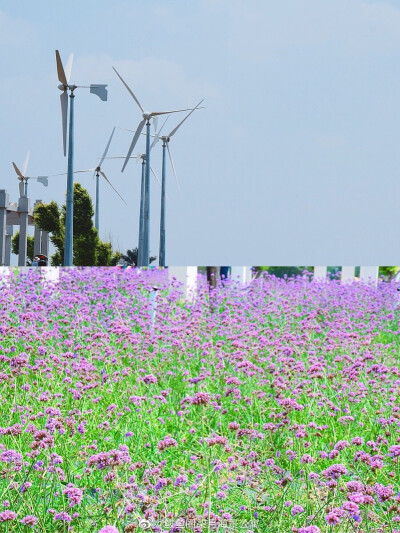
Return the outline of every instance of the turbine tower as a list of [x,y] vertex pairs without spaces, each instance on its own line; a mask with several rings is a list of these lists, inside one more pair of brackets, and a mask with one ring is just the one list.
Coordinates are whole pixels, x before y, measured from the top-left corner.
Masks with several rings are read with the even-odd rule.
[[[140,258],[142,258],[143,251],[144,231],[144,216],[145,194],[145,174],[146,158],[146,154],[138,154],[135,156],[130,156],[130,159],[136,159],[137,164],[141,158],[142,163],[141,182],[140,206],[139,221],[138,246],[138,265],[140,265]],[[161,188],[161,183],[157,175],[153,169],[150,164],[150,170],[160,186]],[[106,159],[125,159],[125,156],[113,156]],[[131,129],[126,131],[132,131]]]
[[64,156],[66,156],[67,121],[68,109],[68,89],[70,100],[69,127],[68,152],[67,193],[66,204],[65,239],[64,256],[64,266],[72,266],[73,260],[73,166],[74,144],[74,91],[78,88],[89,88],[91,93],[96,94],[103,101],[107,101],[107,85],[92,84],[89,86],[78,86],[70,83],[73,55],[71,54],[68,59],[65,71],[58,50],[55,51],[58,77],[60,84],[58,87],[62,92],[60,97],[62,116],[63,145],[64,151]]
[[166,207],[165,209],[166,197],[166,150],[167,150],[177,185],[179,190],[179,184],[172,156],[170,151],[169,144],[171,139],[182,125],[194,111],[198,109],[200,105],[204,100],[204,99],[198,103],[196,107],[191,110],[185,117],[168,135],[160,136],[160,131],[155,137],[150,148],[153,148],[160,139],[163,141],[162,172],[161,201],[160,226],[159,260],[159,266],[165,267],[165,239],[166,235],[165,216]]
[[146,154],[145,177],[144,211],[144,229],[143,250],[143,254],[138,258],[139,266],[149,266],[149,249],[150,227],[150,136],[150,120],[162,115],[185,111],[189,111],[189,109],[169,111],[153,112],[149,112],[145,111],[136,96],[114,67],[113,68],[114,70],[131,95],[142,112],[142,120],[139,124],[134,135],[123,166],[122,171],[123,173],[137,142],[144,127],[146,124]]
[[36,176],[38,177],[27,176],[27,169],[30,156],[30,152],[28,151],[23,165],[22,167],[22,171],[20,171],[16,164],[13,161],[12,164],[20,182],[19,185],[19,190],[20,196],[27,196],[28,188],[28,180],[32,179],[36,180],[41,183],[46,187],[48,186],[48,176]]

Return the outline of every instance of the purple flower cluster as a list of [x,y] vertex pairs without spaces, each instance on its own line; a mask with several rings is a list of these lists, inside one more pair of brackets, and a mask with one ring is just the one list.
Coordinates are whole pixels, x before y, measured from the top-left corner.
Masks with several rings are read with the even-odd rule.
[[[55,529],[113,533],[137,531],[139,520],[146,520],[155,531],[178,531],[182,522],[196,532],[219,529],[234,531],[243,518],[253,532],[280,519],[280,530],[296,533],[320,533],[327,530],[362,531],[368,519],[373,528],[386,523],[400,524],[398,474],[399,461],[400,375],[397,348],[400,321],[395,299],[397,293],[395,284],[368,285],[310,281],[309,276],[281,280],[265,275],[245,288],[227,280],[210,294],[206,280],[200,275],[196,300],[183,302],[177,281],[170,282],[164,270],[75,269],[61,271],[59,285],[45,285],[34,272],[14,274],[0,292],[0,384],[3,407],[0,412],[0,489],[6,499],[0,503],[0,521],[17,533],[53,522]],[[156,320],[152,321],[148,296],[153,286],[158,285]]]

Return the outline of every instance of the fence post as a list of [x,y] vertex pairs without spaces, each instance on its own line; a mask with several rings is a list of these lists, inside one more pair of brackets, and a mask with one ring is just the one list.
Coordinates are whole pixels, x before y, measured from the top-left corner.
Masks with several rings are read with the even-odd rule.
[[360,280],[364,281],[365,282],[370,282],[377,286],[378,279],[379,267],[375,266],[361,266],[360,269]]
[[348,281],[354,281],[355,275],[355,267],[353,266],[342,266],[341,277],[341,282],[344,283]]
[[174,278],[183,284],[183,288],[184,296],[185,300],[193,301],[196,297],[197,283],[197,266],[189,266],[185,267],[179,266],[174,267],[168,267],[168,275],[170,280]]
[[314,279],[320,279],[325,280],[327,276],[327,267],[325,266],[314,266]]
[[232,266],[231,269],[231,279],[234,281],[238,282],[243,285],[249,284],[252,278],[251,267],[245,266]]

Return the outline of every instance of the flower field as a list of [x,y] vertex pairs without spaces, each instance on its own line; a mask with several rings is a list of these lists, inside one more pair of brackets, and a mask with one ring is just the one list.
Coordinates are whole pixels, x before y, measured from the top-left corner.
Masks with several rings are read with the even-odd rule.
[[[286,281],[269,277],[254,281],[246,290],[229,281],[210,294],[203,278],[196,301],[183,303],[176,283],[169,285],[165,272],[91,268],[62,270],[59,283],[44,284],[36,271],[11,275],[8,283],[0,286],[0,532],[31,532],[119,533],[144,531],[167,532],[193,531],[332,533],[400,532],[400,379],[399,346],[400,311],[396,310],[396,284],[380,283],[377,288],[360,283],[314,282],[307,277]],[[156,283],[156,314],[151,314],[155,299],[148,297]]]

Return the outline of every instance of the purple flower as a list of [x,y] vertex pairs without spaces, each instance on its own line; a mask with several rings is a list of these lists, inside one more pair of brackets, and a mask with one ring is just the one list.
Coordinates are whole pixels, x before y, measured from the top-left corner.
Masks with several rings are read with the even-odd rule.
[[158,442],[157,446],[160,451],[162,451],[167,448],[170,447],[177,447],[177,441],[171,437],[170,436],[166,436],[165,438]]
[[5,510],[7,511],[0,512],[0,522],[11,521],[16,519],[17,518],[17,514],[14,512],[9,510]]
[[147,375],[146,375],[142,378],[144,383],[149,384],[153,383],[157,383],[157,379],[153,374],[149,374]]
[[334,464],[327,468],[326,470],[322,471],[322,475],[326,478],[337,479],[341,476],[347,474],[347,469],[345,465],[341,464]]
[[38,523],[38,519],[36,516],[32,515],[26,515],[20,522],[24,525],[29,526],[33,526],[37,524]]
[[205,405],[209,403],[211,399],[210,395],[208,393],[204,392],[197,392],[193,397],[190,402],[195,405]]
[[400,455],[400,445],[394,445],[389,448],[389,452],[392,457],[399,457]]
[[83,496],[83,491],[80,489],[74,486],[73,484],[69,483],[65,489],[63,490],[63,494],[66,495],[69,501],[69,507],[73,507],[80,504],[82,500]]
[[71,522],[72,518],[71,517],[68,513],[64,512],[59,512],[61,513],[56,513],[54,516],[54,521],[59,520],[67,522]]
[[304,508],[302,506],[298,505],[294,505],[291,510],[291,513],[294,518],[296,515],[304,512]]
[[175,478],[174,486],[180,486],[183,484],[188,482],[188,479],[186,475],[180,474],[182,475],[178,475],[176,479]]
[[100,533],[120,533],[118,529],[115,526],[109,525],[106,526],[97,532]]

